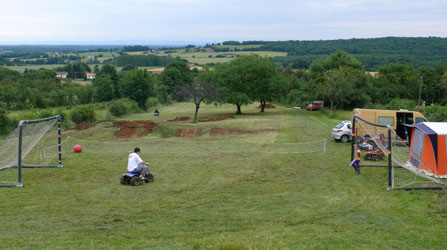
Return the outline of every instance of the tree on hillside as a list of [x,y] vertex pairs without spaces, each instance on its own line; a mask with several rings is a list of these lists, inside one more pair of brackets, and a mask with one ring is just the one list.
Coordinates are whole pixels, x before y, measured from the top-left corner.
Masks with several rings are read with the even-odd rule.
[[195,81],[195,82],[187,84],[182,85],[178,87],[178,95],[183,96],[187,98],[191,98],[195,106],[195,113],[193,122],[196,122],[199,109],[202,102],[206,102],[209,103],[216,99],[217,93],[217,85],[211,82],[205,82]]
[[106,76],[110,76],[109,77],[113,84],[114,88],[114,93],[113,98],[120,98],[119,85],[119,76],[116,69],[113,65],[107,64],[106,64],[102,66],[97,73],[97,78],[101,78]]
[[347,52],[339,50],[325,58],[320,59],[313,63],[310,67],[310,77],[313,79],[323,76],[325,72],[330,70],[337,69],[341,67],[347,67],[355,69],[364,70],[363,66],[358,60],[351,56]]
[[322,98],[330,102],[332,112],[335,114],[337,108],[344,108],[345,105],[356,106],[362,106],[370,101],[368,94],[370,90],[370,86],[362,66],[357,60],[343,51],[337,51],[337,52],[327,57],[312,64],[310,72],[311,82],[311,87],[315,97]]
[[108,101],[112,100],[115,96],[115,86],[109,74],[104,74],[97,78],[93,81],[94,91],[94,99],[99,102]]
[[220,102],[225,103],[231,103],[236,105],[237,110],[236,114],[241,114],[241,106],[246,105],[252,102],[249,94],[251,90],[251,86],[245,82],[245,77],[246,77],[244,69],[244,57],[240,57],[229,62],[218,64],[215,69],[214,76],[214,81],[218,84],[219,90],[222,96]]
[[353,87],[349,78],[348,72],[348,68],[341,68],[337,69],[330,70],[325,72],[322,82],[318,86],[318,92],[321,97],[330,101],[330,107],[335,116],[337,106],[341,105],[346,97],[353,94]]
[[250,90],[248,93],[252,100],[259,100],[261,105],[261,112],[264,112],[266,101],[271,101],[273,97],[277,95],[279,91],[279,83],[277,75],[276,67],[272,59],[266,57],[262,57],[258,55],[251,55],[249,56],[245,56],[240,58],[240,62],[239,66],[244,70],[240,72],[246,85],[250,86]]
[[137,102],[142,109],[146,110],[146,102],[151,93],[154,82],[153,76],[145,70],[134,69],[136,70],[127,71],[123,76],[120,81],[120,92],[123,97],[128,97],[133,100]]
[[411,65],[392,63],[380,67],[379,72],[378,79],[382,82],[382,86],[391,92],[382,94],[389,96],[390,99],[398,97],[398,98],[411,99],[415,100],[418,98],[419,86],[419,81],[420,77],[416,70]]
[[[194,77],[193,73],[185,62],[176,60],[168,64],[164,69],[164,70],[160,75],[161,84],[165,85],[168,89],[168,93],[175,95],[177,87],[186,84],[192,83]],[[180,97],[174,96],[175,100],[180,100]]]

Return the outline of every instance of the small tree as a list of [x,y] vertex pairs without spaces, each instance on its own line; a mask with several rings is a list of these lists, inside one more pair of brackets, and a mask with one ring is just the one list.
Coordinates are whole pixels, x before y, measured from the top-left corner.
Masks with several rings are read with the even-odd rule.
[[191,83],[182,85],[178,87],[178,95],[183,96],[187,98],[191,98],[195,106],[195,113],[193,122],[196,122],[199,109],[202,102],[211,102],[216,99],[217,95],[217,88],[215,84],[210,82],[199,82],[198,81]]

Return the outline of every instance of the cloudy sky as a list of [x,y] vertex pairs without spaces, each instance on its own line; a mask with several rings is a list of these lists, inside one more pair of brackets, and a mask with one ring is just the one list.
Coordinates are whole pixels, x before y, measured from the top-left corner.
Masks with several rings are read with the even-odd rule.
[[447,0],[322,0],[275,0],[271,1],[261,0],[224,0],[220,1],[210,0],[0,0],[1,11],[0,18],[0,44],[27,43],[31,44],[42,43],[94,43],[122,41],[132,41],[156,44],[162,42],[196,43],[219,42],[229,40],[317,40],[382,37],[387,36],[425,37],[430,36],[447,37]]

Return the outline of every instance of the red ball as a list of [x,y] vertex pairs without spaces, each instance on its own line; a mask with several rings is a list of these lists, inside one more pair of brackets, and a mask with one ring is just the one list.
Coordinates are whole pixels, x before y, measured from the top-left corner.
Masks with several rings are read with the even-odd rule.
[[75,153],[81,153],[82,151],[82,147],[79,145],[75,145],[74,148],[73,147]]

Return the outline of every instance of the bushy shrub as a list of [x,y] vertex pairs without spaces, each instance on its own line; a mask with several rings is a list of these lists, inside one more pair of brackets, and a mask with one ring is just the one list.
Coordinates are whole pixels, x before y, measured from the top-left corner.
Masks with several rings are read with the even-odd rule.
[[64,128],[68,128],[73,127],[74,123],[69,119],[69,115],[64,111],[62,109],[58,109],[55,113],[55,115],[60,115],[61,117],[61,127]]
[[404,109],[411,110],[415,110],[417,104],[416,101],[407,99],[403,99],[395,98],[396,99],[392,99],[387,105],[387,109],[394,110]]
[[160,103],[158,98],[156,97],[150,97],[146,102],[146,107],[149,109],[155,107],[157,107]]
[[447,108],[446,106],[432,105],[430,106],[426,106],[423,113],[424,113],[424,116],[431,122],[446,122],[447,120]]
[[159,134],[164,138],[166,138],[175,137],[177,134],[177,129],[175,128],[164,125],[157,125],[155,129],[155,132]]
[[96,121],[96,114],[92,108],[88,106],[84,107],[80,107],[75,109],[71,111],[70,116],[72,121],[76,124],[88,122],[92,122]]
[[110,104],[109,110],[110,114],[116,117],[120,117],[127,114],[136,113],[140,112],[141,110],[136,102],[132,100],[128,99],[122,99],[114,101]]
[[301,91],[297,89],[290,91],[287,96],[287,100],[286,101],[288,105],[294,106],[305,107],[310,103],[311,99],[310,95],[306,92]]
[[55,116],[50,110],[42,110],[38,112],[39,119],[44,118]]
[[5,110],[4,109],[0,109],[0,135],[4,135],[8,134],[12,131],[14,127],[12,126],[12,122],[8,117]]

